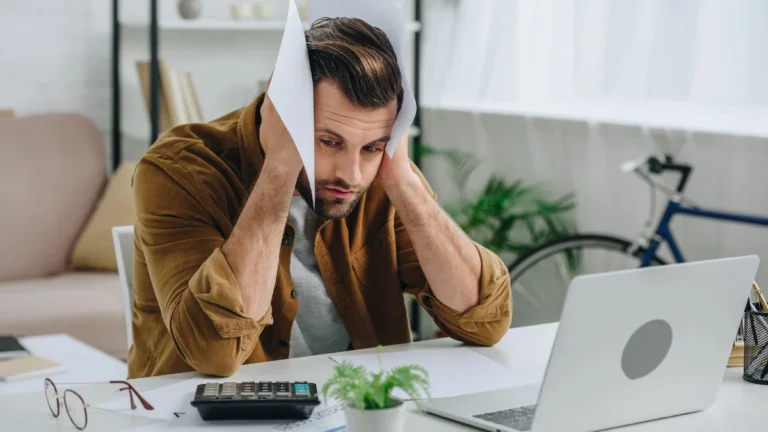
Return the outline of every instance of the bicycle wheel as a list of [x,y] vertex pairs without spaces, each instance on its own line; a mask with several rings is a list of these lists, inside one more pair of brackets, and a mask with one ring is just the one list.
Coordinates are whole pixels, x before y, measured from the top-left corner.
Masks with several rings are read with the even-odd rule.
[[[513,305],[512,328],[559,321],[567,289],[572,279],[579,275],[630,269],[640,267],[645,249],[640,247],[633,249],[632,243],[619,237],[589,234],[582,234],[556,239],[541,245],[522,255],[509,266],[510,277],[513,294]],[[654,265],[666,265],[665,261],[655,255],[652,261]]]

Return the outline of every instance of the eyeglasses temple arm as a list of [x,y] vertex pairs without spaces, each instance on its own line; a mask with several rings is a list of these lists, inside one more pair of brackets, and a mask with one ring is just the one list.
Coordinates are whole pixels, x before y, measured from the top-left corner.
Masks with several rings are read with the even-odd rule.
[[[154,407],[140,395],[140,394],[129,382],[125,381],[110,381],[110,383],[121,384],[126,385],[128,389],[131,394],[135,394],[141,403],[143,407],[147,410],[154,410]],[[132,406],[135,410],[135,404],[131,397]]]

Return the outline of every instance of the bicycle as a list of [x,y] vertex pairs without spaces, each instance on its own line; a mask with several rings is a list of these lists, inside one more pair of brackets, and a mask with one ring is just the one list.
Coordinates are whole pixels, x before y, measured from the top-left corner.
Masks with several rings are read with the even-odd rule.
[[[651,208],[645,231],[632,241],[613,235],[586,233],[557,238],[544,243],[520,256],[508,266],[513,293],[513,326],[523,326],[558,321],[570,280],[578,274],[593,273],[618,269],[640,268],[652,265],[667,265],[667,261],[658,255],[661,246],[667,245],[676,264],[686,262],[682,252],[669,226],[676,215],[684,215],[708,219],[764,226],[768,226],[768,218],[700,207],[682,196],[693,169],[691,165],[676,162],[672,156],[663,154],[663,158],[652,156],[643,159],[622,163],[621,170],[625,173],[635,173],[648,183],[651,188]],[[654,178],[667,172],[674,172],[680,175],[676,187],[670,188]],[[662,191],[668,198],[665,210],[658,216],[655,209],[657,191]],[[617,267],[608,268],[607,261],[594,253],[606,253],[612,259],[622,259],[628,261]],[[552,277],[563,277],[563,285],[555,286]],[[652,223],[658,217],[658,223]]]

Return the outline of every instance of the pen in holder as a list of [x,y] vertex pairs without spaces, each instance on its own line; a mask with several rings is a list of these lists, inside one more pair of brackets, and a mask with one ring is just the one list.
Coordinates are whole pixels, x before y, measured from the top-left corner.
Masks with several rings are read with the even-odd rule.
[[768,385],[768,312],[764,311],[759,311],[751,310],[745,312],[743,324],[744,364],[743,379],[752,383]]

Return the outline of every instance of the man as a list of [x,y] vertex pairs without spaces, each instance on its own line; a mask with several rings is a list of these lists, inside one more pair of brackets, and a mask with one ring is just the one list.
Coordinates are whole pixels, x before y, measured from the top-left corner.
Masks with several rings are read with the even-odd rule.
[[407,140],[404,136],[392,158],[383,152],[404,95],[396,55],[385,34],[358,19],[320,19],[306,34],[314,85],[316,204],[312,203],[307,175],[295,145],[266,93],[258,97],[252,104],[208,123],[179,126],[164,134],[141,159],[133,176],[136,202],[133,343],[128,359],[129,379],[195,370],[214,376],[231,376],[242,364],[407,342],[411,341],[403,294],[412,294],[446,334],[467,344],[488,345],[496,343],[510,326],[512,305],[508,274],[501,259],[469,239],[440,208],[424,178],[408,158]]

